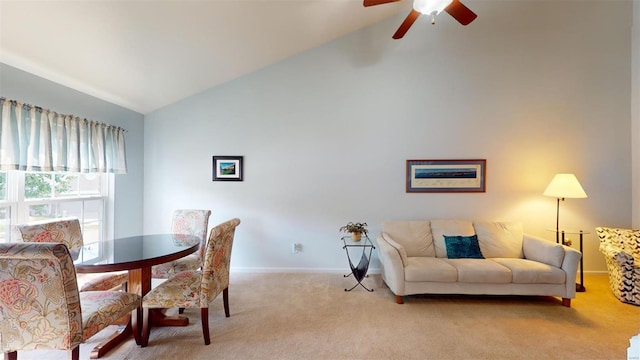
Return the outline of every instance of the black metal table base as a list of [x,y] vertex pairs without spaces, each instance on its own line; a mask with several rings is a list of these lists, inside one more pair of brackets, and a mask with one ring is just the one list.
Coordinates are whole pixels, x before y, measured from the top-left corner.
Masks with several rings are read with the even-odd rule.
[[[344,288],[345,292],[351,291],[359,285],[369,292],[373,292],[375,290],[367,288],[364,284],[362,284],[361,280],[356,279],[357,281],[357,283],[352,287],[348,289]],[[352,273],[349,274],[346,274],[342,276],[346,278],[354,274]],[[369,276],[370,275],[365,275],[364,278],[368,278]]]
[[[345,287],[345,291],[351,291],[359,285],[369,292],[373,292],[373,290],[366,287],[362,282],[364,278],[368,277],[367,273],[370,262],[372,251],[375,247],[366,236],[362,244],[347,244],[344,236],[342,239],[344,243],[343,249],[346,250],[349,266],[351,270],[350,274],[342,275],[346,278],[352,275],[357,282],[352,288],[346,289]],[[361,249],[362,251],[359,261],[355,266],[353,262],[348,248],[355,249]]]

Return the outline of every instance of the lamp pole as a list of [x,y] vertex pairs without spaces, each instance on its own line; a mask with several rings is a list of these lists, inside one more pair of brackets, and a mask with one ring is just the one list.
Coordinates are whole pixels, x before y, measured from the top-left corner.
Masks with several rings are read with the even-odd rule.
[[560,243],[559,238],[559,212],[560,202],[561,200],[564,201],[564,198],[557,198],[557,208],[556,227],[556,243]]

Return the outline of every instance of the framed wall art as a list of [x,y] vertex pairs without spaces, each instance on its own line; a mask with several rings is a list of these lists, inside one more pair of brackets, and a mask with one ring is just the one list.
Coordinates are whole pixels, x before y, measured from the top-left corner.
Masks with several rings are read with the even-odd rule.
[[243,181],[243,156],[213,156],[213,181]]
[[485,192],[486,186],[486,159],[472,159],[470,160],[407,160],[406,167],[406,193],[421,192]]

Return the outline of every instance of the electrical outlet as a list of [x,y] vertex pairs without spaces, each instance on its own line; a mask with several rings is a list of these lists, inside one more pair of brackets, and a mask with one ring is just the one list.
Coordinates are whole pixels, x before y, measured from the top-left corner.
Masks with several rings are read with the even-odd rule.
[[297,254],[301,252],[302,250],[302,245],[298,243],[293,243],[291,249],[293,254]]

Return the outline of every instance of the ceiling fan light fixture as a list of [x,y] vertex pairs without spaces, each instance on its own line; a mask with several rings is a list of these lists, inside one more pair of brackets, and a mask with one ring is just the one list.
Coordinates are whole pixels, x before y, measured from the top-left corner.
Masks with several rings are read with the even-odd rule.
[[442,11],[450,4],[454,1],[452,0],[414,0],[413,7],[414,9],[422,14],[436,16]]

